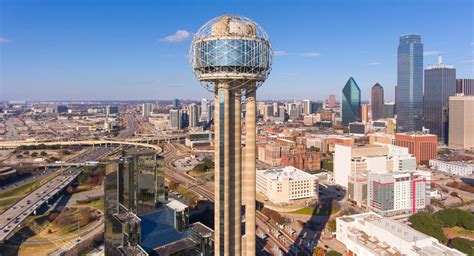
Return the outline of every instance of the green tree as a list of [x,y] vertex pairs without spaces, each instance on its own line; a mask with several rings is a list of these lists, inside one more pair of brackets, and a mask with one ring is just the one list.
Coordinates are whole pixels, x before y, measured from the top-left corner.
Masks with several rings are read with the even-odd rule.
[[326,226],[327,230],[332,233],[333,232],[337,231],[336,230],[336,223],[335,219],[330,219],[332,220],[329,220]]
[[427,212],[420,212],[415,214],[411,215],[409,219],[412,224],[413,228],[423,233],[433,237],[444,243],[448,240],[444,233],[442,229],[443,225],[441,221],[431,214]]
[[47,152],[43,151],[41,151],[40,154],[40,156],[44,157],[48,155]]
[[326,256],[342,256],[342,254],[338,252],[334,251],[330,250],[332,251],[328,251],[326,254]]
[[453,238],[455,239],[451,239],[448,243],[448,246],[452,248],[456,249],[466,254],[471,256],[474,255],[474,241],[462,238]]

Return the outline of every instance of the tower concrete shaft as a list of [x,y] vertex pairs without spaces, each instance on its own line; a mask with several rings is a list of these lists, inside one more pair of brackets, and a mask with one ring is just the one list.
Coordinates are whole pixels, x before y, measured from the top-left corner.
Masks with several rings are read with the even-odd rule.
[[246,98],[246,104],[245,127],[246,131],[245,164],[243,178],[243,198],[245,205],[245,236],[246,256],[251,256],[256,255],[255,251],[256,245],[255,238],[256,222],[255,218],[256,212],[256,88],[254,83],[247,89]]
[[242,173],[241,140],[241,94],[240,89],[232,89],[232,85],[228,83],[222,82],[217,84],[215,94],[215,115],[214,119],[215,131],[215,198],[214,202],[215,210],[215,255],[223,256],[226,255],[241,255],[241,209],[242,203],[241,196],[242,192],[241,177]]

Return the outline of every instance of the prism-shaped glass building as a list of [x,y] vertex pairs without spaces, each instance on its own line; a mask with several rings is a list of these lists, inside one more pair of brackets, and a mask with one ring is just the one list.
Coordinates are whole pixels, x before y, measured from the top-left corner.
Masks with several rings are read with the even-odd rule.
[[346,126],[353,122],[357,122],[361,121],[361,92],[359,87],[353,77],[350,77],[344,87],[342,91],[341,102],[341,110],[342,124]]

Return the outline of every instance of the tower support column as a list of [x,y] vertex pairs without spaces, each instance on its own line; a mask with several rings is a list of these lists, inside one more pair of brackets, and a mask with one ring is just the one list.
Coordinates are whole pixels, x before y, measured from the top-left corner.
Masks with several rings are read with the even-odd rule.
[[233,255],[240,256],[242,251],[241,244],[241,178],[242,174],[241,139],[241,97],[240,90],[232,90],[231,84],[223,82],[217,84],[215,95],[215,115],[214,119],[215,135],[215,196],[214,205],[215,223],[214,227],[215,237],[215,255]]
[[247,256],[256,255],[256,244],[255,239],[256,222],[255,218],[256,212],[256,137],[256,88],[255,84],[253,84],[247,88],[246,97],[246,108],[245,123],[246,129],[245,156],[245,160],[243,178],[243,197],[245,205],[245,242],[246,246],[245,250]]

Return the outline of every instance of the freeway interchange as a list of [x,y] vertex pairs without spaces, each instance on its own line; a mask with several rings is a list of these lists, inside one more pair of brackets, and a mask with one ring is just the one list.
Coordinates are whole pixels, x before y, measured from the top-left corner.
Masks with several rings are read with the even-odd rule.
[[[0,243],[5,242],[16,230],[26,218],[32,214],[36,214],[36,211],[44,205],[49,205],[53,198],[62,191],[82,172],[82,168],[71,167],[60,169],[56,172],[58,175],[42,185],[3,212],[0,216]],[[113,147],[103,148],[98,148],[88,151],[69,160],[68,162],[76,163],[89,161],[99,159],[113,152],[117,148]]]
[[30,215],[35,213],[37,209],[45,204],[49,204],[49,200],[66,187],[81,173],[81,170],[77,168],[69,168],[61,170],[59,175],[46,183],[28,195],[6,210],[0,217],[0,242],[4,242],[25,219]]

